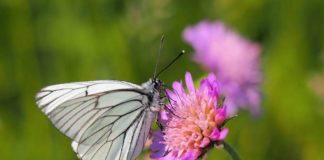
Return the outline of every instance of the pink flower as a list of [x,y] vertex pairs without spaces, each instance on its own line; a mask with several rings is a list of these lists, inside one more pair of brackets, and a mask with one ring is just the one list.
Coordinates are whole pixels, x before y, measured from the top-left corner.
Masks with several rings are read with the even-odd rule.
[[253,115],[259,114],[259,109],[261,96],[259,89],[261,80],[260,61],[260,55],[261,49],[259,44],[251,42],[245,39],[225,26],[222,22],[213,22],[203,21],[196,25],[186,28],[183,33],[184,40],[193,46],[195,50],[194,60],[203,65],[203,66],[216,73],[222,86],[222,94],[226,95],[227,110],[230,116],[236,114],[239,107],[243,108],[248,107]]
[[223,140],[226,136],[228,132],[228,128],[222,128],[223,123],[226,118],[226,107],[221,106],[217,106],[219,98],[219,85],[214,74],[213,73],[209,74],[208,78],[202,80],[199,89],[195,89],[192,78],[190,73],[186,73],[185,78],[186,85],[188,89],[188,94],[184,89],[181,82],[173,82],[173,90],[166,90],[170,103],[165,106],[165,110],[160,113],[159,120],[162,126],[162,131],[160,130],[153,132],[153,142],[150,149],[154,152],[151,156],[151,158],[163,160],[172,159],[186,160],[197,159],[203,153],[203,149],[208,148],[214,144]]

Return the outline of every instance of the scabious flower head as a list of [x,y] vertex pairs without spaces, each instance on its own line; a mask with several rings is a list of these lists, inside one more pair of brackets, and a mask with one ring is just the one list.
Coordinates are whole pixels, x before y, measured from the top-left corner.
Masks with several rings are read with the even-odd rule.
[[164,111],[162,111],[159,117],[159,121],[164,129],[153,132],[153,141],[151,148],[154,152],[151,156],[151,158],[163,160],[172,159],[186,160],[197,159],[203,153],[203,149],[207,148],[214,143],[222,141],[226,136],[228,132],[228,128],[222,128],[223,123],[226,118],[226,107],[221,104],[223,103],[217,103],[220,101],[219,94],[219,85],[214,74],[213,73],[209,74],[208,78],[202,80],[200,84],[200,88],[195,89],[192,78],[190,73],[186,73],[185,80],[188,89],[187,93],[180,82],[173,82],[173,90],[165,90],[170,101],[170,103],[166,105]]
[[221,22],[212,22],[204,21],[194,26],[190,26],[184,30],[183,35],[185,41],[192,45],[195,50],[194,59],[197,62],[201,64],[206,68],[216,73],[222,87],[222,92],[226,97],[227,108],[230,115],[236,114],[238,107],[248,107],[253,115],[257,115],[259,112],[259,108],[261,96],[259,90],[259,86],[261,81],[260,62],[260,56],[261,48],[259,44],[248,41],[227,27]]

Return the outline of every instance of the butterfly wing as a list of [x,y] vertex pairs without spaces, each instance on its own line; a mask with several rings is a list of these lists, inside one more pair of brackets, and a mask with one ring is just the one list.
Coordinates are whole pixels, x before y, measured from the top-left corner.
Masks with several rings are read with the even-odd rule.
[[47,87],[41,90],[36,97],[37,103],[42,111],[47,115],[55,126],[62,132],[72,139],[73,139],[72,146],[77,153],[80,159],[110,159],[114,158],[123,159],[134,159],[138,156],[142,149],[150,128],[152,122],[156,114],[149,111],[148,106],[149,102],[148,98],[144,92],[142,87],[126,82],[118,81],[92,81],[90,82],[81,82],[56,85]]
[[[146,110],[141,110],[134,112],[131,116],[131,118],[125,117],[120,118],[115,124],[112,124],[112,121],[114,121],[115,117],[108,116],[109,114],[108,112],[102,115],[94,124],[94,125],[87,129],[86,133],[82,137],[80,142],[72,141],[72,146],[75,152],[77,152],[80,159],[89,160],[108,160],[115,159],[130,160],[134,160],[141,152],[144,146],[145,141],[147,137],[153,120],[155,116],[155,114]],[[114,127],[118,127],[118,131],[114,130]],[[106,125],[102,125],[103,122]],[[121,127],[122,124],[125,127]]]

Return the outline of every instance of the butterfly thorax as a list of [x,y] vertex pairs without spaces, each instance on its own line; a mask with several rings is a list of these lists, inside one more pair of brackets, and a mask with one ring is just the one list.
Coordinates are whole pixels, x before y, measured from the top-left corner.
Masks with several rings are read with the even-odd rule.
[[162,99],[160,95],[161,95],[163,83],[158,79],[154,78],[155,79],[151,79],[147,82],[142,85],[146,93],[147,93],[150,104],[149,105],[150,110],[154,112],[159,112],[163,106],[161,105]]

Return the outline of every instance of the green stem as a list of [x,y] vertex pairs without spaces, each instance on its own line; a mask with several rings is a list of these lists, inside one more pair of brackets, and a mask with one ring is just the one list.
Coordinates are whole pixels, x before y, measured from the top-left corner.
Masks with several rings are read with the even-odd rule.
[[225,141],[223,141],[224,148],[228,153],[230,155],[232,159],[233,160],[240,160],[240,157],[236,150],[228,143]]

